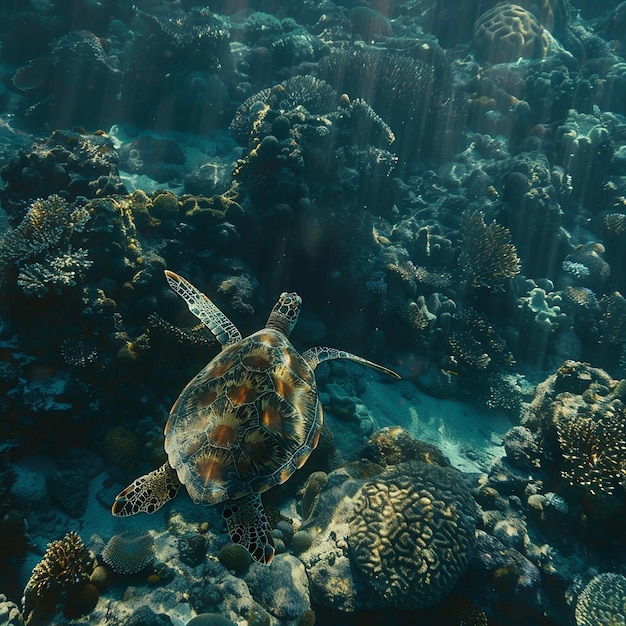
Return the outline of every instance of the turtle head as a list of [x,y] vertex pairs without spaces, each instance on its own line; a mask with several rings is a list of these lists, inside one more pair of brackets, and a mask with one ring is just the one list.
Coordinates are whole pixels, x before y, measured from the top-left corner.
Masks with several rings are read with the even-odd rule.
[[294,327],[297,321],[302,301],[301,297],[297,293],[293,292],[289,293],[283,292],[274,306],[268,318],[266,327],[277,330],[288,336]]

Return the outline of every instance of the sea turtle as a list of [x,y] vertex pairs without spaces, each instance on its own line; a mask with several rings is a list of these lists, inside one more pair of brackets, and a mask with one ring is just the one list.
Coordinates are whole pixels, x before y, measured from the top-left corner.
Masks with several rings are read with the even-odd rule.
[[112,507],[115,516],[129,516],[140,512],[153,513],[176,495],[182,482],[194,502],[209,505],[224,502],[223,513],[231,540],[244,546],[256,561],[269,565],[275,552],[270,526],[259,495],[274,486],[283,483],[302,466],[318,443],[323,418],[314,375],[315,368],[322,361],[340,358],[351,359],[397,378],[395,372],[353,354],[332,348],[315,347],[300,354],[287,339],[297,320],[302,299],[295,293],[282,293],[270,314],[265,328],[245,338],[233,324],[207,297],[185,279],[166,269],[165,274],[170,287],[185,300],[190,311],[208,327],[222,346],[222,351],[188,383],[172,407],[164,432],[168,461],[158,469],[140,477],[118,494]]

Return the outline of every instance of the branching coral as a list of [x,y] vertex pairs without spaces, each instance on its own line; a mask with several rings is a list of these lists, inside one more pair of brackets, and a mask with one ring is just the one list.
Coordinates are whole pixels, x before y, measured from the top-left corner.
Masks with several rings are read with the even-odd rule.
[[50,286],[57,288],[75,284],[75,278],[83,273],[92,264],[87,258],[87,253],[83,248],[74,249],[71,242],[75,235],[82,232],[90,218],[90,214],[85,208],[73,206],[58,196],[54,195],[45,200],[37,200],[32,203],[22,221],[17,227],[8,231],[0,243],[0,287],[5,285],[10,274],[16,270],[19,274],[18,283],[27,295],[44,295]]
[[299,107],[314,115],[327,113],[333,109],[337,99],[337,95],[334,89],[325,81],[309,76],[296,76],[272,87],[261,90],[249,98],[239,106],[231,123],[231,129],[240,143],[247,145],[272,109],[276,112],[270,116],[270,121],[274,121],[276,117]]
[[49,544],[42,560],[35,567],[24,591],[24,612],[28,624],[31,618],[39,618],[53,613],[58,602],[65,596],[66,603],[72,593],[83,590],[89,583],[89,579],[93,570],[94,562],[93,556],[86,548],[80,537],[74,532],[69,532],[60,540],[53,541]]
[[484,287],[492,291],[504,291],[505,282],[520,272],[520,259],[517,254],[515,247],[511,242],[511,238],[509,230],[503,226],[494,222],[485,225],[483,212],[475,211],[465,215],[463,222],[462,252],[460,262],[465,271],[471,287]]

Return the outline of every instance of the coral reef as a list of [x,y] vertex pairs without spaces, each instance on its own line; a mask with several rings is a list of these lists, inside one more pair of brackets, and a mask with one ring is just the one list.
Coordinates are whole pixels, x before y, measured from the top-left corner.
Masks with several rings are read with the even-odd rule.
[[[433,42],[417,41],[411,50],[390,50],[365,46],[336,50],[319,63],[319,75],[333,86],[337,92],[365,100],[388,123],[398,140],[396,151],[401,164],[417,155],[433,155],[440,159],[455,146],[457,129],[457,119],[462,117],[458,105],[452,97],[449,81],[450,69],[441,49]],[[441,132],[440,125],[435,122],[446,118],[445,132]]]

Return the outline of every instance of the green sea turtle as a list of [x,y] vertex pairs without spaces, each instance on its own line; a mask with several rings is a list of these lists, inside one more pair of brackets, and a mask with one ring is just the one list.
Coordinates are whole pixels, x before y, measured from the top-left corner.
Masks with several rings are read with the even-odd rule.
[[234,325],[207,297],[185,279],[166,269],[165,274],[170,287],[185,300],[189,309],[214,335],[222,346],[222,351],[188,383],[172,407],[164,432],[168,462],[148,474],[140,477],[118,494],[112,507],[114,516],[127,516],[142,512],[153,513],[174,497],[183,483],[195,503],[211,505],[223,502],[223,514],[231,540],[244,546],[256,561],[269,565],[275,552],[269,523],[259,495],[274,486],[283,483],[302,466],[318,443],[323,417],[313,372],[319,363],[330,359],[345,358],[364,364],[397,378],[395,372],[353,354],[332,348],[315,347],[300,354],[289,341],[288,337],[298,318],[301,299],[296,293],[282,293],[269,316],[265,328],[245,338]]

